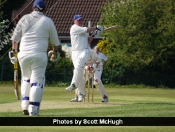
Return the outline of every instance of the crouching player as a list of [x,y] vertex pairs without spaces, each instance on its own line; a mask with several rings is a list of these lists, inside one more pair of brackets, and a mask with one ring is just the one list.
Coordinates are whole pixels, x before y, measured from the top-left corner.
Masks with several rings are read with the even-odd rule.
[[[92,50],[91,51],[90,55],[91,55],[90,59],[86,62],[86,66],[84,70],[84,78],[84,82],[81,82],[75,92],[75,98],[71,99],[71,102],[82,102],[86,95],[85,90],[85,84],[88,80],[88,74],[87,74],[90,69],[90,72],[94,72],[94,78],[94,82],[93,82],[100,94],[102,99],[102,102],[108,102],[108,95],[104,86],[101,80],[102,69],[102,65],[100,65],[102,60],[100,59],[96,53]],[[92,75],[93,75],[92,73],[90,77],[90,78],[93,77]],[[85,73],[86,70],[86,74]],[[85,76],[86,75],[86,78]]]

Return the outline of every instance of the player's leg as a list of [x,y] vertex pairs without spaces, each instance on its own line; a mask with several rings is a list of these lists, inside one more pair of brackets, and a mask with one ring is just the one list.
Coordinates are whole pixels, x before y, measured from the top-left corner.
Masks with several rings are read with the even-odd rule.
[[18,57],[19,63],[21,70],[21,77],[22,75],[21,80],[21,99],[22,97],[21,105],[23,112],[24,115],[29,115],[28,111],[29,101],[29,94],[31,85],[30,82],[31,69],[30,68],[31,63],[29,59],[29,56],[26,54],[24,54],[18,53]]
[[86,76],[87,76],[85,69],[84,71],[84,77],[83,82],[80,82],[78,87],[75,91],[75,98],[71,99],[71,102],[82,102],[85,97],[86,93],[85,88],[85,82],[87,78]]
[[80,51],[76,51],[72,52],[74,68],[74,71],[72,81],[70,86],[66,88],[67,91],[71,91],[77,88],[78,87],[80,82],[83,82],[83,73],[85,65],[85,64],[89,58],[89,51],[88,49],[86,50]]
[[28,111],[29,109],[29,115],[32,116],[38,115],[40,110],[40,106],[42,99],[42,97],[45,85],[45,72],[47,64],[47,57],[46,53],[38,53],[36,54],[31,56],[32,58],[33,65],[32,63],[31,68],[32,71],[31,76],[31,88],[29,96],[29,106]]
[[102,102],[108,102],[108,95],[104,86],[101,80],[102,69],[100,68],[99,68],[95,71],[94,76],[94,84],[98,90],[101,96],[102,100]]
[[72,102],[78,102],[78,89],[79,88],[75,89],[75,97],[69,101]]
[[[86,95],[85,86],[85,78],[83,78],[83,79],[79,84],[78,89],[77,87],[78,93],[78,102],[82,102]],[[85,72],[84,71],[84,73],[85,73]],[[84,75],[85,77],[85,74]]]

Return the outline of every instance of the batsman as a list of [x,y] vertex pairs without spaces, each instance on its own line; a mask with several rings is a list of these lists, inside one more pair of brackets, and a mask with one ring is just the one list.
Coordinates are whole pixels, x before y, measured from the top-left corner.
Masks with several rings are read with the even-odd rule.
[[92,37],[89,36],[89,33],[96,30],[100,30],[99,27],[100,27],[99,25],[92,27],[83,27],[83,17],[80,15],[74,15],[73,19],[74,23],[71,27],[70,30],[71,41],[72,47],[72,60],[74,67],[73,75],[72,80],[70,86],[66,88],[67,91],[71,91],[76,89],[83,80],[83,75],[85,64],[88,60],[90,57],[90,53],[89,42]]
[[21,105],[23,112],[24,115],[35,116],[39,115],[41,100],[42,102],[42,96],[44,91],[45,83],[45,74],[46,68],[48,61],[47,51],[49,42],[49,40],[52,45],[52,52],[50,52],[50,59],[51,61],[55,61],[58,57],[59,53],[58,52],[58,46],[60,46],[60,42],[58,38],[58,34],[57,33],[56,28],[53,22],[49,17],[45,16],[43,12],[45,8],[46,4],[43,0],[35,0],[34,4],[33,5],[33,10],[34,11],[29,14],[23,16],[19,21],[14,31],[12,38],[11,37],[12,43],[12,50],[14,51],[11,51],[12,54],[18,51],[18,44],[20,40],[19,52],[17,57],[14,56],[10,58],[12,62],[16,61],[18,59],[22,75],[21,82],[21,99],[22,97]]

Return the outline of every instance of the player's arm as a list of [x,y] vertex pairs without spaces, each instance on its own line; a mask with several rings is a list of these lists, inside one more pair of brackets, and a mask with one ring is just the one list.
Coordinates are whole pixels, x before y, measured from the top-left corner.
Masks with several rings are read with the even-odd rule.
[[18,45],[18,43],[14,41],[12,41],[12,51],[9,51],[9,57],[12,64],[15,64],[17,61]]
[[[11,38],[12,42],[12,48],[13,50],[13,46],[15,45],[18,46],[18,44],[20,41],[22,37],[22,25],[25,18],[25,16],[23,16],[18,22],[14,30],[13,34]],[[18,47],[14,47],[15,48],[19,49],[18,48]]]
[[91,34],[91,36],[95,37],[93,36],[98,35],[102,33],[103,31],[103,27],[99,25],[98,25],[94,27],[89,27],[87,28],[87,32]]
[[51,26],[50,30],[51,28],[50,33],[50,42],[52,45],[52,49],[53,50],[49,51],[48,56],[49,56],[51,61],[56,61],[60,56],[60,52],[61,48],[58,47],[61,47],[61,44],[58,38],[58,34],[56,30],[56,28],[52,20],[50,18],[50,28]]
[[96,25],[95,27],[88,27],[87,29],[87,33],[91,33],[93,31],[97,30],[97,29]]
[[103,57],[103,61],[104,59],[103,64],[103,68],[105,66],[108,60],[108,58],[103,54],[102,53]]
[[18,43],[14,41],[12,41],[12,49],[13,51],[17,51],[18,49]]
[[93,39],[93,36],[89,36],[88,39],[88,44],[92,44],[91,43]]
[[12,44],[12,51],[9,51],[9,57],[11,61],[12,64],[15,64],[17,62],[17,58],[18,46],[19,41],[20,42],[22,35],[22,27],[21,29],[22,25],[22,22],[20,21],[23,21],[24,17],[22,17],[17,24],[13,33],[12,38],[11,36]]
[[57,55],[57,54],[61,53],[61,45],[57,45],[59,46],[52,46],[53,54]]
[[60,40],[58,38],[58,34],[55,26],[52,20],[50,18],[50,37],[49,35],[50,39],[50,43],[52,44],[53,48],[57,48],[60,44],[61,46]]
[[56,52],[58,51],[58,46],[52,46],[52,50]]

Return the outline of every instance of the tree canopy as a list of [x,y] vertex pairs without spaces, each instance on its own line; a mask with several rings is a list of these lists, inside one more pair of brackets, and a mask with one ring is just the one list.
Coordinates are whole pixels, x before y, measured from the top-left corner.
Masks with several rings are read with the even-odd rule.
[[10,38],[12,34],[13,22],[11,19],[12,19],[12,14],[13,10],[15,10],[23,6],[23,4],[27,1],[25,0],[1,0],[0,3],[0,39],[1,37],[0,42],[0,57],[2,57],[8,50],[11,46],[11,43]]
[[21,8],[23,5],[27,0],[1,0],[2,2],[5,1],[5,2],[1,7],[2,12],[3,10],[3,19],[6,19],[11,20],[12,16],[12,12],[17,9]]
[[158,72],[163,72],[170,71],[174,70],[175,64],[175,23],[175,1],[173,0],[126,0],[120,1],[116,0],[112,0],[107,3],[102,9],[102,13],[100,23],[106,27],[114,25],[120,25],[121,27],[120,29],[116,29],[104,32],[103,34],[109,42],[105,47],[108,51],[108,55],[113,63],[111,64],[113,67],[118,66],[122,66],[136,70],[147,68],[147,69],[151,69]]

